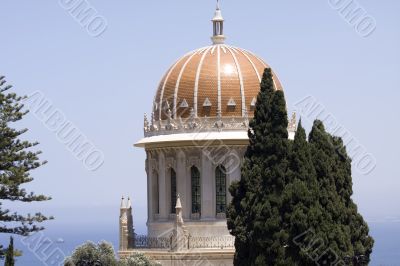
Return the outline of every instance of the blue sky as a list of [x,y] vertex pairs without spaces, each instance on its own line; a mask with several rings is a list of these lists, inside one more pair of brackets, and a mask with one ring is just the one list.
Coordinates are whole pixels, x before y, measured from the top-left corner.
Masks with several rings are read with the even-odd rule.
[[[38,89],[105,155],[104,164],[96,171],[88,171],[44,125],[31,113],[21,125],[31,130],[25,137],[41,142],[42,158],[50,162],[34,173],[35,181],[27,188],[52,196],[53,200],[45,203],[28,205],[13,204],[14,208],[25,211],[40,210],[57,218],[50,226],[57,227],[68,225],[70,229],[82,227],[117,228],[120,196],[124,194],[132,197],[136,226],[143,231],[146,218],[146,177],[144,168],[145,152],[133,147],[133,143],[143,137],[143,114],[150,111],[156,87],[163,74],[174,61],[188,51],[210,44],[211,26],[210,22],[215,6],[215,1],[114,1],[96,0],[88,1],[107,22],[107,29],[98,37],[91,36],[62,5],[63,1],[2,0],[0,4],[0,24],[2,35],[0,46],[0,74],[5,75],[18,94],[30,94]],[[353,170],[354,199],[364,217],[369,221],[400,223],[400,196],[399,139],[400,125],[397,121],[399,116],[400,84],[400,35],[399,24],[400,2],[393,0],[379,1],[361,0],[357,2],[369,16],[376,20],[376,30],[368,37],[362,37],[331,5],[332,0],[312,1],[222,1],[222,8],[226,23],[227,43],[253,51],[267,61],[275,69],[284,87],[289,109],[294,111],[296,102],[308,96],[314,97],[376,159],[376,167],[368,176]],[[304,119],[308,129],[313,119]]]

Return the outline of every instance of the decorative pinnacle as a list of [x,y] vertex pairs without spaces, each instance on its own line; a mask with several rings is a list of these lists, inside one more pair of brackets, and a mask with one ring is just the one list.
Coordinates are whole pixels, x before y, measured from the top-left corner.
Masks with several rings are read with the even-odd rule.
[[125,208],[124,200],[124,196],[122,196],[121,203],[121,204],[120,208],[123,209]]
[[219,1],[217,1],[217,5],[214,16],[212,20],[213,24],[213,35],[211,38],[214,45],[219,44],[223,44],[225,40],[225,37],[223,32],[224,30],[224,19],[222,15],[222,13],[220,9]]
[[298,130],[297,129],[297,115],[295,111],[292,114],[291,118],[289,122],[289,129],[293,130],[294,131]]
[[146,133],[149,129],[149,121],[148,120],[146,112],[144,115],[144,130]]
[[[211,20],[214,22],[223,22],[224,20],[220,7],[219,0],[217,0],[217,4],[213,19]],[[222,33],[221,31],[220,33]]]
[[180,196],[178,193],[177,196],[176,207],[175,207],[177,210],[182,209],[181,200],[180,201]]
[[127,205],[126,208],[130,209],[132,206],[130,198],[128,197]]

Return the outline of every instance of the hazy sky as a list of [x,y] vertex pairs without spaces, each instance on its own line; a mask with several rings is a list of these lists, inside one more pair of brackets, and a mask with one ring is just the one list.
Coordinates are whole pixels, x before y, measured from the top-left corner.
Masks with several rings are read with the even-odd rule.
[[[104,164],[96,171],[89,171],[74,156],[38,118],[30,114],[21,125],[31,130],[25,137],[41,142],[42,158],[50,162],[34,173],[35,180],[28,188],[54,197],[51,202],[18,207],[33,211],[39,210],[57,217],[51,226],[90,227],[117,227],[120,198],[122,194],[132,196],[136,226],[143,231],[146,219],[146,177],[144,167],[145,154],[142,149],[134,148],[133,144],[143,137],[143,114],[150,111],[156,88],[163,74],[174,61],[188,51],[210,44],[211,26],[210,20],[215,8],[215,1],[116,1],[94,0],[88,1],[100,15],[99,23],[107,21],[107,29],[97,38],[86,26],[79,24],[64,6],[67,1],[31,1],[1,0],[0,5],[1,40],[0,45],[0,74],[5,75],[18,94],[29,94],[39,90],[51,101],[53,108],[58,109],[105,155]],[[227,43],[253,51],[267,61],[275,70],[284,86],[289,109],[293,111],[296,103],[311,95],[376,159],[376,168],[368,175],[364,175],[355,169],[353,173],[354,198],[366,220],[400,221],[400,200],[399,135],[400,35],[399,24],[400,2],[395,0],[378,1],[357,0],[367,15],[376,20],[376,30],[368,37],[363,37],[331,5],[332,0],[296,1],[283,0],[273,1],[222,1],[222,8],[226,23]],[[308,117],[303,119],[308,129],[313,119]]]

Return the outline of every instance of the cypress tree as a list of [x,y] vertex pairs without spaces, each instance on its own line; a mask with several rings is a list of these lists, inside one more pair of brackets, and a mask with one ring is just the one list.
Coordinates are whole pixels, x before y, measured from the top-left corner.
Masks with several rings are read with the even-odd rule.
[[312,258],[302,248],[312,241],[312,235],[306,237],[300,245],[297,242],[297,238],[319,223],[321,217],[322,209],[318,201],[318,187],[315,170],[312,161],[310,146],[307,141],[307,136],[300,120],[297,129],[295,137],[291,147],[289,159],[289,166],[287,174],[287,178],[283,198],[282,214],[284,215],[284,224],[287,228],[289,234],[289,238],[286,250],[286,265],[311,265],[315,264]]
[[250,123],[249,135],[249,144],[245,156],[240,181],[233,184],[230,188],[233,199],[228,209],[227,217],[229,231],[236,237],[235,244],[236,252],[233,265],[284,265],[285,257],[285,246],[288,240],[288,235],[285,231],[281,214],[282,202],[282,194],[285,184],[285,178],[288,166],[288,142],[286,102],[282,91],[276,91],[274,87],[271,69],[266,69],[264,73],[260,91],[257,100],[254,117]]
[[14,250],[13,237],[10,237],[10,243],[6,251],[5,264],[3,265],[8,266],[14,266],[15,262],[14,257]]
[[22,235],[27,235],[31,232],[38,231],[44,229],[37,224],[49,219],[40,213],[23,215],[17,213],[1,207],[3,201],[17,201],[26,203],[49,200],[50,198],[43,195],[37,195],[32,192],[28,192],[21,186],[33,181],[30,172],[47,162],[41,162],[38,157],[41,152],[32,150],[38,143],[21,140],[21,135],[28,131],[27,129],[14,129],[15,123],[20,121],[28,112],[23,110],[23,100],[26,98],[18,96],[14,93],[8,92],[12,86],[10,85],[5,85],[5,80],[3,75],[0,78],[0,222],[2,222],[0,228],[0,233],[8,233]]
[[286,108],[283,92],[274,90],[271,69],[265,69],[253,119],[250,123],[249,135],[249,143],[243,163],[240,181],[233,183],[230,188],[232,200],[227,212],[228,229],[235,238],[235,252],[234,265],[313,265],[317,264],[322,265],[367,265],[372,251],[373,240],[369,235],[368,227],[351,198],[352,193],[351,161],[347,154],[342,140],[327,133],[321,121],[315,121],[307,143],[307,137],[300,120],[294,142],[288,141]]
[[339,259],[344,258],[346,251],[351,249],[351,244],[349,236],[346,232],[346,230],[342,223],[346,209],[337,192],[336,187],[335,150],[332,144],[330,136],[325,130],[323,123],[317,120],[314,124],[309,136],[309,141],[311,145],[313,162],[317,176],[319,188],[318,199],[323,209],[323,218],[320,224],[316,225],[315,230],[317,234],[322,241],[322,249],[326,250],[329,249],[336,255],[327,262],[331,264],[334,263]]
[[359,213],[356,205],[351,198],[353,192],[352,187],[351,164],[351,159],[348,155],[342,139],[339,137],[331,137],[331,140],[335,149],[335,154],[336,162],[335,160],[336,178],[336,187],[340,197],[346,208],[346,215],[344,218],[343,223],[349,228],[347,229],[350,233],[350,236],[352,247],[348,252],[345,257],[346,262],[352,263],[355,265],[368,265],[374,242],[373,238],[369,234],[369,228],[367,224]]
[[322,122],[316,120],[310,133],[309,140],[312,151],[312,158],[317,176],[319,188],[319,202],[323,208],[323,218],[320,224],[315,225],[316,232],[323,241],[325,251],[330,250],[332,254],[330,257],[323,256],[319,258],[327,263],[335,263],[338,261],[343,261],[351,265],[367,265],[372,251],[373,240],[368,234],[369,230],[361,215],[358,213],[357,208],[351,198],[352,193],[351,160],[348,156],[342,140],[327,133]]

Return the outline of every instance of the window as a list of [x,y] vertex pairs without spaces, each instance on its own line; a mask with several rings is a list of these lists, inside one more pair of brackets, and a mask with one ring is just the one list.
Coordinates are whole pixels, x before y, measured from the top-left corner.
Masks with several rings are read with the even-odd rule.
[[216,168],[215,172],[216,188],[216,213],[225,213],[226,211],[226,170],[224,166],[221,165]]
[[192,197],[192,213],[200,213],[201,211],[201,192],[200,177],[200,173],[198,169],[194,166],[192,167],[191,168],[191,177]]
[[176,208],[177,192],[176,174],[176,173],[174,169],[171,168],[170,171],[170,176],[171,194],[170,196],[171,200],[171,213],[176,213],[175,206]]

